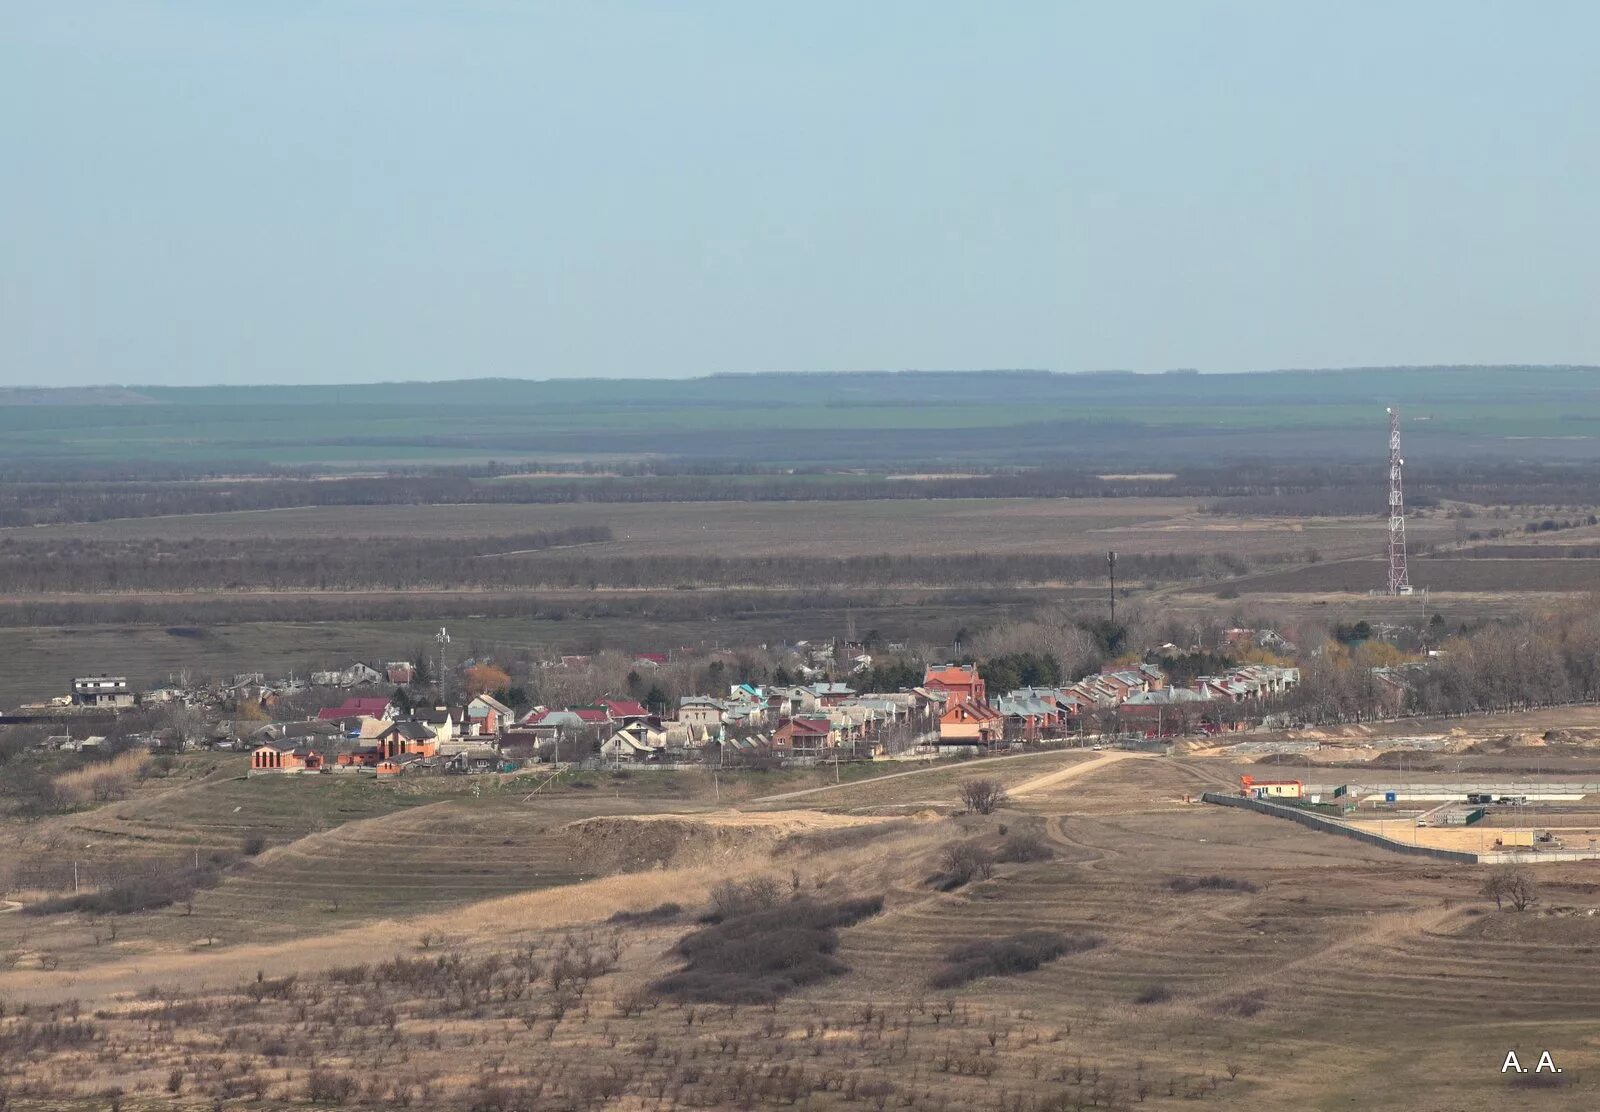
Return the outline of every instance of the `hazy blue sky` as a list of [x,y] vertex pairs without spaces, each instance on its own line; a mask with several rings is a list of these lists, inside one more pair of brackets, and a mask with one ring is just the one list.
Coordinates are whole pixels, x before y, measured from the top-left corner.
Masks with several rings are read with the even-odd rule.
[[0,384],[310,381],[482,376],[677,375],[723,371],[1008,367],[1246,370],[1288,366],[1515,361],[1600,363],[1600,66],[1600,3],[1201,3],[851,3],[325,2],[93,3],[81,0],[10,0],[0,6]]

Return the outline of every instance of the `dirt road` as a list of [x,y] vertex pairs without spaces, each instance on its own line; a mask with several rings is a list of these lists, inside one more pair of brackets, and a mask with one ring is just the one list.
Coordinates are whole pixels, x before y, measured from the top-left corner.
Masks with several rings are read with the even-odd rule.
[[1017,798],[1046,794],[1060,785],[1105,768],[1107,765],[1127,759],[1153,759],[1153,755],[1116,750],[1105,752],[1087,761],[1024,782],[1009,791],[1010,797]]
[[[906,777],[948,771],[953,767],[949,760],[933,762],[926,766],[905,772],[892,773],[877,777],[776,794],[749,800],[750,804],[776,802],[865,785],[882,783]],[[965,766],[975,776],[981,776],[983,769],[1000,762],[1039,757],[1039,753],[1025,753],[981,759]]]

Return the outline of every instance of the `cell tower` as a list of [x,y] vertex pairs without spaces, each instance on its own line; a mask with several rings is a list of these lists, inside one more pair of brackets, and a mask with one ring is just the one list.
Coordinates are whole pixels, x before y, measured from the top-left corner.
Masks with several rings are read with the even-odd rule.
[[1402,481],[1403,460],[1401,450],[1400,416],[1396,409],[1389,407],[1389,503],[1388,570],[1387,594],[1391,596],[1409,595],[1413,592],[1408,578]]

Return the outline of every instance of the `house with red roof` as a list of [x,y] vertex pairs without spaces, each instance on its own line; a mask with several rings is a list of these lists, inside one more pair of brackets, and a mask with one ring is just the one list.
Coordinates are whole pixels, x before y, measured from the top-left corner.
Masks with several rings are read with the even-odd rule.
[[785,718],[772,734],[771,749],[777,754],[796,759],[817,759],[830,744],[832,725],[828,719],[804,718]]
[[367,718],[392,720],[397,717],[387,697],[363,697],[361,698],[349,698],[338,707],[324,708],[318,712],[318,719],[324,721],[337,721],[353,718]]
[[986,704],[970,698],[954,699],[948,703],[941,715],[938,745],[964,745],[992,749],[998,747],[1004,736],[1004,716]]
[[986,687],[976,665],[943,664],[929,666],[926,670],[922,687],[931,690],[942,690],[949,693],[949,702],[967,700],[982,703],[986,701]]
[[637,700],[604,698],[597,701],[597,706],[606,710],[613,722],[625,724],[648,721],[659,718]]

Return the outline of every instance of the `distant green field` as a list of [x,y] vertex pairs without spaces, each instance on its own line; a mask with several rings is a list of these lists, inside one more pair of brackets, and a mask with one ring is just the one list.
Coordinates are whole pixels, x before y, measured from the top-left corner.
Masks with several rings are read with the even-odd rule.
[[618,460],[661,457],[842,466],[937,460],[996,463],[1083,458],[1189,462],[1210,456],[1357,456],[1383,441],[1385,405],[1402,407],[1408,436],[1436,455],[1495,451],[1518,456],[1571,457],[1600,435],[1600,371],[1589,368],[1499,367],[1387,369],[1249,374],[1061,375],[1038,372],[926,372],[712,377],[688,380],[473,381],[349,386],[134,388],[132,404],[59,404],[95,401],[93,392],[0,392],[0,465],[148,463],[185,465],[362,467],[526,460]]

